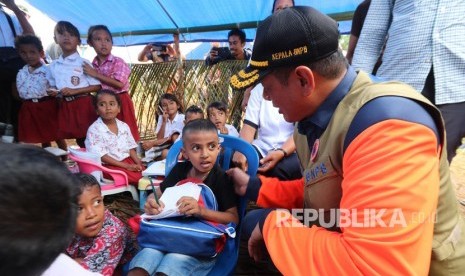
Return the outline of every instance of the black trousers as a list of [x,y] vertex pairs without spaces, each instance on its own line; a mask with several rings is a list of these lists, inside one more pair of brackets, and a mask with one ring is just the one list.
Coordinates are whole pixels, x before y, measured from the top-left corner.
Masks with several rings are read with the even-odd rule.
[[18,72],[25,64],[19,57],[7,60],[1,59],[0,62],[0,122],[11,124],[13,125],[14,131],[15,141],[17,141],[18,125],[18,118],[19,110],[21,106],[21,101],[13,96],[13,88],[16,84],[16,76]]
[[461,141],[464,136],[465,138],[465,102],[461,102],[448,104],[444,104],[436,105],[435,100],[435,84],[433,68],[431,68],[426,80],[424,88],[422,94],[432,102],[440,110],[444,120],[445,124],[446,133],[447,151],[447,156],[450,163],[452,159],[456,154],[456,149],[461,145]]

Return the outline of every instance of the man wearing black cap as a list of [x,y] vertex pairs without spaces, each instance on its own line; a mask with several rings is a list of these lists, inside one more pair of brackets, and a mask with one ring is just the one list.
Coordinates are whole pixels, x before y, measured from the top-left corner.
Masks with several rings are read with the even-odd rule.
[[445,146],[444,126],[439,111],[429,102],[408,85],[394,82],[376,84],[365,72],[356,72],[348,64],[338,46],[338,27],[334,20],[309,7],[286,8],[264,20],[258,28],[250,65],[231,78],[231,85],[239,90],[261,81],[264,88],[263,97],[272,101],[288,122],[298,122],[294,136],[302,171],[303,178],[295,181],[284,181],[260,176],[258,180],[250,178],[237,168],[227,171],[234,179],[237,193],[248,196],[263,207],[284,209],[267,209],[250,212],[243,222],[244,231],[251,233],[248,245],[250,255],[257,260],[261,254],[260,249],[263,242],[275,265],[284,275],[342,275],[369,274],[392,275],[413,274],[417,275],[436,274],[457,275],[465,271],[465,232],[463,219],[458,212],[456,197],[449,177],[446,153],[442,150]]

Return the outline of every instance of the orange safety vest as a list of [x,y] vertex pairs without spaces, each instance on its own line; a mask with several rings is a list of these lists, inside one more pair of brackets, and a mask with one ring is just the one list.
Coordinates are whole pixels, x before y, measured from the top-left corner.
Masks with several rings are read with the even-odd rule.
[[[327,128],[319,140],[319,148],[316,156],[311,156],[311,150],[308,146],[306,136],[300,134],[295,130],[294,137],[298,155],[302,168],[304,168],[303,177],[305,185],[304,192],[304,206],[308,208],[329,210],[339,208],[342,194],[341,184],[343,177],[343,149],[344,139],[355,115],[366,103],[375,98],[383,96],[398,96],[412,99],[428,107],[427,109],[437,124],[441,137],[441,147],[445,148],[445,138],[444,124],[439,110],[411,87],[401,83],[373,83],[368,75],[360,71],[350,91],[339,104]],[[434,235],[430,271],[430,275],[465,275],[465,224],[463,218],[459,212],[455,192],[449,176],[449,166],[446,155],[446,151],[442,150],[440,161],[440,182],[436,221],[434,225]],[[324,166],[325,173],[315,175],[314,171],[319,171]]]

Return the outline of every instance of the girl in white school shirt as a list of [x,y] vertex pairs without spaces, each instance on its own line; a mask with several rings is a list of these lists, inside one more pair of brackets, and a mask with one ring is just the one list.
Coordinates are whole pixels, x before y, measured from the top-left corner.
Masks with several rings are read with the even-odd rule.
[[69,22],[65,21],[59,21],[55,27],[54,34],[55,41],[61,47],[63,54],[50,65],[50,72],[47,77],[51,87],[48,91],[48,95],[61,98],[58,114],[58,134],[59,138],[69,139],[74,138],[79,146],[84,147],[84,142],[87,130],[92,123],[97,119],[97,114],[93,108],[91,92],[97,91],[101,88],[100,81],[85,74],[83,68],[84,63],[90,64],[90,62],[82,58],[77,51],[77,47],[81,43],[80,34],[77,28]]
[[[142,147],[147,150],[155,146],[166,145],[166,144],[171,145],[179,136],[182,132],[184,125],[184,121],[185,117],[183,113],[183,106],[180,100],[173,94],[169,93],[164,93],[160,98],[158,106],[158,110],[161,112],[159,115],[155,131],[157,136],[157,140],[145,141],[143,142]],[[161,156],[159,160],[165,159],[169,148],[167,148],[162,150]]]

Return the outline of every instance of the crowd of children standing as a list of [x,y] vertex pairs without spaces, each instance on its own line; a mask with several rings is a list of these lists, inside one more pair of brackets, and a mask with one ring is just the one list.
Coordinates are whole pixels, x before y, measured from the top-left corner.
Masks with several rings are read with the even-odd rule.
[[[46,64],[43,45],[38,37],[31,35],[19,36],[16,40],[16,47],[22,59],[27,63],[17,75],[17,86],[19,95],[23,102],[19,115],[19,142],[36,144],[41,143],[43,147],[49,146],[53,140],[63,151],[67,149],[66,139],[75,139],[77,144],[90,152],[98,153],[104,166],[124,171],[128,176],[129,184],[137,184],[144,166],[136,152],[139,141],[144,150],[166,145],[158,159],[165,159],[169,146],[182,137],[184,125],[195,119],[202,119],[210,124],[209,129],[216,129],[217,133],[239,136],[238,132],[233,126],[226,124],[227,116],[227,105],[220,102],[213,102],[206,108],[207,120],[205,120],[203,110],[195,105],[188,108],[185,115],[182,103],[175,95],[168,93],[161,95],[158,104],[158,119],[156,129],[156,139],[141,142],[136,121],[134,105],[128,93],[130,68],[121,58],[112,55],[112,36],[110,30],[104,25],[90,26],[87,42],[97,54],[91,63],[80,56],[77,49],[81,42],[79,30],[68,21],[59,21],[54,30],[54,38],[62,51],[62,55],[50,64]],[[81,193],[78,203],[79,207],[75,237],[65,252],[86,269],[110,276],[135,255],[135,250],[132,246],[133,239],[124,225],[107,210],[103,206],[99,181],[88,175],[79,175],[81,183]],[[202,165],[194,164],[195,159],[191,149],[184,149],[184,153],[189,164],[193,162],[194,168],[183,170],[188,174],[197,172],[209,176],[211,168],[205,172],[193,169]],[[225,173],[218,166],[214,173],[226,177]],[[236,221],[238,212],[234,211]],[[216,132],[214,140],[218,140]],[[228,186],[231,193],[232,186]]]

